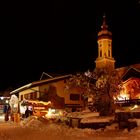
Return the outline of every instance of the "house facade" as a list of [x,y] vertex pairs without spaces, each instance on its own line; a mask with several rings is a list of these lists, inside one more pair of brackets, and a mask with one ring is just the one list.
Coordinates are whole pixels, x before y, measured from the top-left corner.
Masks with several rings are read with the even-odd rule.
[[121,91],[120,94],[123,100],[125,99],[129,99],[127,100],[132,99],[132,100],[135,99],[140,99],[140,64],[133,64],[135,65],[131,65],[129,66],[116,69],[119,73],[121,76],[123,82],[123,86]]
[[51,107],[57,109],[66,109],[72,111],[74,111],[82,109],[84,104],[81,96],[82,92],[80,89],[76,88],[69,91],[66,90],[66,80],[70,78],[71,75],[63,75],[65,76],[60,76],[53,78],[51,78],[44,80],[35,81],[17,89],[11,92],[10,94],[18,94],[19,100],[20,101],[25,100],[23,99],[30,100],[38,100],[46,102],[50,101],[51,103]]

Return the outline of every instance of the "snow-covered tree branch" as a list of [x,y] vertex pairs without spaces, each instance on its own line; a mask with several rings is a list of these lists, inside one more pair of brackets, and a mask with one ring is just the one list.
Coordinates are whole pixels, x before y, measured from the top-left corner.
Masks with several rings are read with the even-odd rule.
[[91,71],[93,72],[88,71],[84,73],[77,73],[77,74],[72,76],[67,82],[67,86],[66,84],[67,90],[71,90],[71,88],[76,87],[81,87],[79,88],[83,89],[83,96],[90,98],[89,100],[91,104],[91,97],[92,99],[92,105],[90,104],[89,108],[93,111],[99,111],[101,115],[108,115],[112,113],[113,113],[115,107],[114,102],[114,97],[119,93],[121,82],[120,78],[116,70],[110,71],[109,71],[106,69],[100,69],[102,70],[97,70]]

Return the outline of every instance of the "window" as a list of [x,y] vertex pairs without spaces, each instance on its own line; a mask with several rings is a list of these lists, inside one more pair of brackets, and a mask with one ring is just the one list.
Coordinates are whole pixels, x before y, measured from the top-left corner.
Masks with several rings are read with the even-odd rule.
[[102,57],[102,51],[100,49],[100,57]]
[[33,95],[33,99],[36,99],[37,97],[37,92],[34,92]]
[[70,94],[70,100],[72,100],[77,101],[75,100],[80,100],[80,94]]
[[110,50],[108,50],[108,55],[110,58]]
[[23,95],[21,95],[21,100],[23,100]]
[[28,99],[28,94],[25,94],[24,97],[26,99]]
[[30,99],[33,99],[33,91],[30,95]]

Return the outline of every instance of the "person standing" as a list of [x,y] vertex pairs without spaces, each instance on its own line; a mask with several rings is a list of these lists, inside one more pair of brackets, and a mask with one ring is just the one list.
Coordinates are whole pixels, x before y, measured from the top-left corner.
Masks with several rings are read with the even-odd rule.
[[5,121],[8,121],[9,119],[9,115],[10,117],[11,110],[10,106],[8,106],[5,113]]
[[25,117],[28,118],[29,116],[29,111],[28,106],[25,112]]
[[31,104],[28,106],[29,114],[29,115],[33,115],[33,108]]

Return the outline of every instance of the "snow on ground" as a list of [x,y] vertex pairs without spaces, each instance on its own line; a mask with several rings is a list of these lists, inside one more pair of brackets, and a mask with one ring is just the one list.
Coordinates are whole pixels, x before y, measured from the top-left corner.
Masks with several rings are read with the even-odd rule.
[[29,117],[30,118],[25,119],[18,124],[9,121],[7,122],[1,121],[0,124],[0,140],[87,140],[85,139],[92,140],[117,140],[128,140],[132,139],[135,140],[139,140],[140,138],[140,127],[135,128],[129,132],[125,129],[126,130],[120,130],[116,129],[116,124],[110,125],[112,126],[107,126],[105,130],[99,129],[95,130],[86,128],[87,129],[71,128],[63,124],[57,123],[53,123],[45,119],[41,118],[39,119],[33,116]]
[[97,112],[92,112],[88,109],[85,110],[81,112],[74,112],[67,114],[67,117],[77,118],[81,118],[81,123],[88,123],[103,122],[109,122],[113,120],[114,118],[114,116],[103,117],[99,116],[99,113]]
[[113,116],[105,117],[100,117],[96,116],[98,117],[90,116],[92,117],[85,117],[80,121],[83,123],[90,123],[95,122],[93,123],[98,122],[109,122],[115,118]]

